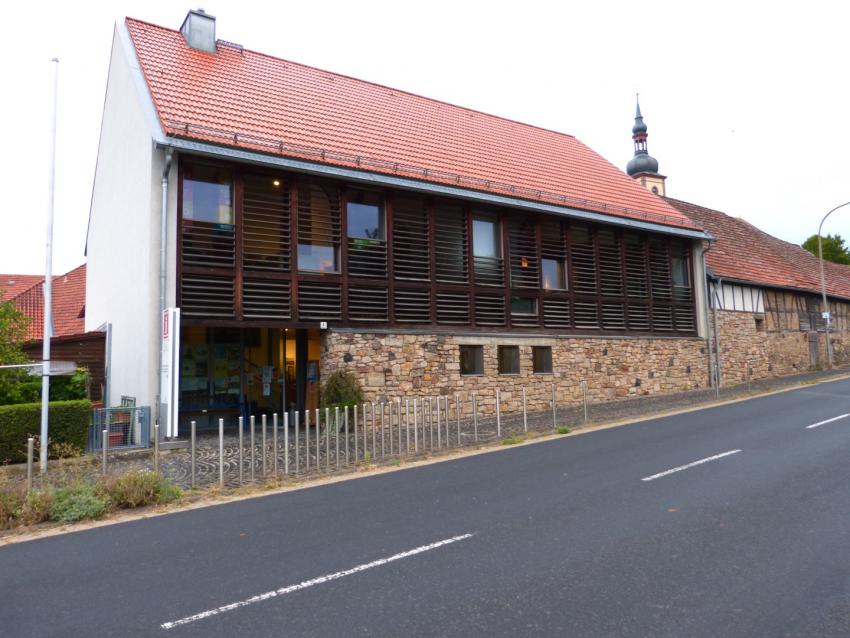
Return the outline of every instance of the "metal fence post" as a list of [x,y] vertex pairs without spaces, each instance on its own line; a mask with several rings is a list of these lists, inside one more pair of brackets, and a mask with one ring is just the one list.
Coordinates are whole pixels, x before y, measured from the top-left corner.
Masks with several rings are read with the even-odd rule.
[[34,437],[29,437],[27,441],[27,492],[31,491],[33,487],[34,440]]
[[440,425],[440,395],[437,395],[437,449],[439,450],[443,445],[443,438],[442,429]]
[[588,415],[587,392],[587,384],[586,380],[581,380],[581,386],[583,406],[584,424],[587,424],[588,420]]
[[381,438],[381,457],[383,458],[385,455],[385,402],[380,402],[381,409],[380,416]]
[[316,455],[316,464],[315,466],[317,471],[321,471],[320,455],[321,453],[321,413],[320,408],[315,408],[315,423],[316,431],[315,435]]
[[458,447],[461,447],[462,443],[461,436],[461,408],[460,397],[459,393],[456,393],[455,396],[456,417],[457,423],[457,437]]
[[300,471],[300,445],[299,441],[300,433],[300,412],[296,410],[294,413],[295,424],[294,422],[295,430],[295,472],[297,475]]
[[473,419],[474,433],[474,440],[477,444],[478,440],[478,423],[477,402],[477,398],[475,393],[473,391],[472,396]]
[[526,433],[528,432],[527,413],[527,403],[526,388],[524,385],[522,388],[522,406],[523,422],[524,432]]
[[376,425],[375,406],[375,402],[371,402],[371,418],[372,440],[372,458],[374,459],[376,456],[377,447],[376,444],[377,443],[376,436]]
[[[345,449],[345,459],[346,465],[350,465],[350,451],[349,444],[350,446],[349,435],[349,407],[347,404],[344,409],[344,415]],[[355,410],[355,416],[356,414],[356,408]]]
[[336,469],[339,470],[340,466],[339,444],[340,414],[339,406],[335,406],[334,428],[335,432],[335,443],[336,465]]
[[284,440],[284,474],[288,476],[289,472],[289,412],[285,411],[283,414]]
[[746,372],[747,390],[748,395],[751,391],[751,368],[748,361],[745,363],[746,367]]
[[190,423],[190,454],[191,480],[190,485],[193,490],[196,486],[196,421],[192,420]]
[[397,421],[398,441],[398,446],[397,451],[400,456],[402,453],[402,430],[401,407],[401,399],[397,397],[396,402],[396,417]]
[[224,419],[219,417],[219,486],[223,489],[225,485],[224,474]]
[[272,462],[274,478],[277,478],[278,474],[278,414],[273,412],[273,433],[272,437],[273,455],[273,464]]
[[251,483],[255,481],[255,415],[250,415],[250,420],[249,418],[250,426],[249,442],[250,448],[249,452],[250,474]]
[[556,384],[552,382],[551,389],[552,399],[551,397],[552,407],[553,429],[557,429],[557,415],[556,392]]
[[354,461],[356,465],[359,459],[359,447],[358,438],[359,434],[358,429],[358,417],[359,407],[356,403],[353,407],[354,423]]
[[393,403],[391,399],[386,402],[388,413],[387,415],[388,429],[389,455],[392,456],[393,452],[393,443],[394,439],[393,432]]
[[266,479],[267,475],[267,416],[265,413],[261,416],[261,423],[262,431],[261,435],[262,457],[262,469],[263,477]]
[[107,476],[107,467],[108,445],[108,430],[104,429],[102,432],[102,476]]
[[304,417],[305,424],[305,471],[309,473],[310,467],[310,411],[306,409],[304,410],[305,418]]
[[500,389],[496,388],[496,412],[497,434],[497,438],[500,439],[501,437],[501,414],[500,393]]
[[330,410],[327,406],[325,409],[325,428],[326,450],[326,471],[330,471],[330,431],[331,433],[330,424]]
[[410,438],[409,425],[410,427],[409,418],[409,398],[405,398],[405,449],[407,454],[411,453],[410,452]]
[[244,417],[239,415],[238,422],[238,467],[239,465],[238,476],[239,483],[241,486],[244,482]]
[[434,428],[433,430],[434,422],[434,407],[433,403],[434,399],[433,397],[428,397],[428,417],[429,439],[429,450],[433,450],[434,446]]
[[414,430],[414,443],[415,453],[418,453],[419,446],[418,431],[418,399],[414,398],[413,402]]
[[159,474],[160,454],[160,434],[159,425],[157,422],[154,426],[154,472]]

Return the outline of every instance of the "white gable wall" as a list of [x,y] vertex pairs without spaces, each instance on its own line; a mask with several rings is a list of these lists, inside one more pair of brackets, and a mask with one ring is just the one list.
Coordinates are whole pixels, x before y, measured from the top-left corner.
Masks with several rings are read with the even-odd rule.
[[[124,25],[118,24],[114,35],[90,213],[87,249],[86,330],[93,330],[107,322],[112,325],[108,396],[104,398],[106,405],[117,405],[121,395],[135,396],[139,405],[155,406],[158,390],[159,346],[159,261],[161,189],[160,181],[164,162],[164,152],[154,147],[151,121],[145,107],[146,94],[140,95],[135,56],[123,33]],[[172,168],[170,179],[171,210],[176,210],[176,168]],[[171,279],[169,304],[174,304],[174,254],[172,237],[170,263]]]

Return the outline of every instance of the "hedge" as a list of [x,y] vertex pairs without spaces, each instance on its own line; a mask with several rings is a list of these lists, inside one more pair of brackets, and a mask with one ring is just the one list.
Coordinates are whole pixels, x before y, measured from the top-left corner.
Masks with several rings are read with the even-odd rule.
[[[27,437],[38,435],[40,430],[41,410],[41,403],[27,403],[14,405],[0,406],[0,464],[7,462],[24,462],[26,458]],[[86,447],[92,407],[91,401],[86,400],[49,402],[49,438],[51,443],[67,443],[83,449]]]

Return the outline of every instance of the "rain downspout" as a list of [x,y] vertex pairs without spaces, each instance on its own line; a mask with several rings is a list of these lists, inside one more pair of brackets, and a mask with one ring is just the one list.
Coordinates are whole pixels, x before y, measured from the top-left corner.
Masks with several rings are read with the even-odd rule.
[[716,386],[718,385],[718,375],[714,372],[713,353],[713,348],[710,333],[711,328],[709,318],[709,309],[711,302],[710,284],[706,262],[706,254],[712,247],[711,241],[702,252],[702,263],[705,285],[705,289],[706,303],[704,309],[704,314],[706,333],[708,368],[710,384]]
[[[160,336],[160,358],[162,351],[162,326],[163,316],[166,306],[167,249],[167,232],[168,218],[167,214],[168,200],[168,185],[173,153],[172,148],[165,148],[165,161],[161,181],[161,193],[162,199],[161,203],[160,234],[160,280],[159,284],[160,302],[159,314],[156,325]],[[159,368],[157,410],[157,422],[161,422],[161,392],[163,380],[163,367],[160,363]]]
[[[722,380],[722,363],[719,339],[718,316],[719,307],[715,307],[713,312],[714,318],[715,353],[716,359],[716,365],[717,387],[720,387]],[[715,292],[719,288],[722,292],[723,279],[719,277],[715,288]],[[716,294],[714,296],[716,299]]]

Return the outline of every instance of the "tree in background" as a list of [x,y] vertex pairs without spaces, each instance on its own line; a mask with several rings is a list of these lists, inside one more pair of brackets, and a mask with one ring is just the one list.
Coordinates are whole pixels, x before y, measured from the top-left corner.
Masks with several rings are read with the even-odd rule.
[[[30,321],[28,317],[19,311],[13,302],[9,300],[0,304],[0,365],[8,365],[26,363],[27,358],[22,349],[22,345],[25,339]],[[20,403],[38,401],[39,389],[30,382],[31,378],[25,369],[1,369],[0,374],[0,404]]]
[[[839,264],[850,265],[850,249],[845,245],[845,241],[839,234],[827,235],[822,237],[823,256],[824,260]],[[814,255],[818,257],[818,235],[811,235],[801,246]]]
[[[22,348],[31,319],[19,311],[13,302],[9,300],[0,304],[0,365],[22,364],[29,361]],[[42,385],[41,376],[30,375],[27,368],[17,369],[0,369],[0,405],[5,405],[36,402],[40,401]],[[50,387],[50,401],[56,401],[83,399],[87,397],[89,380],[89,372],[83,368],[78,368],[73,375],[52,377]]]

